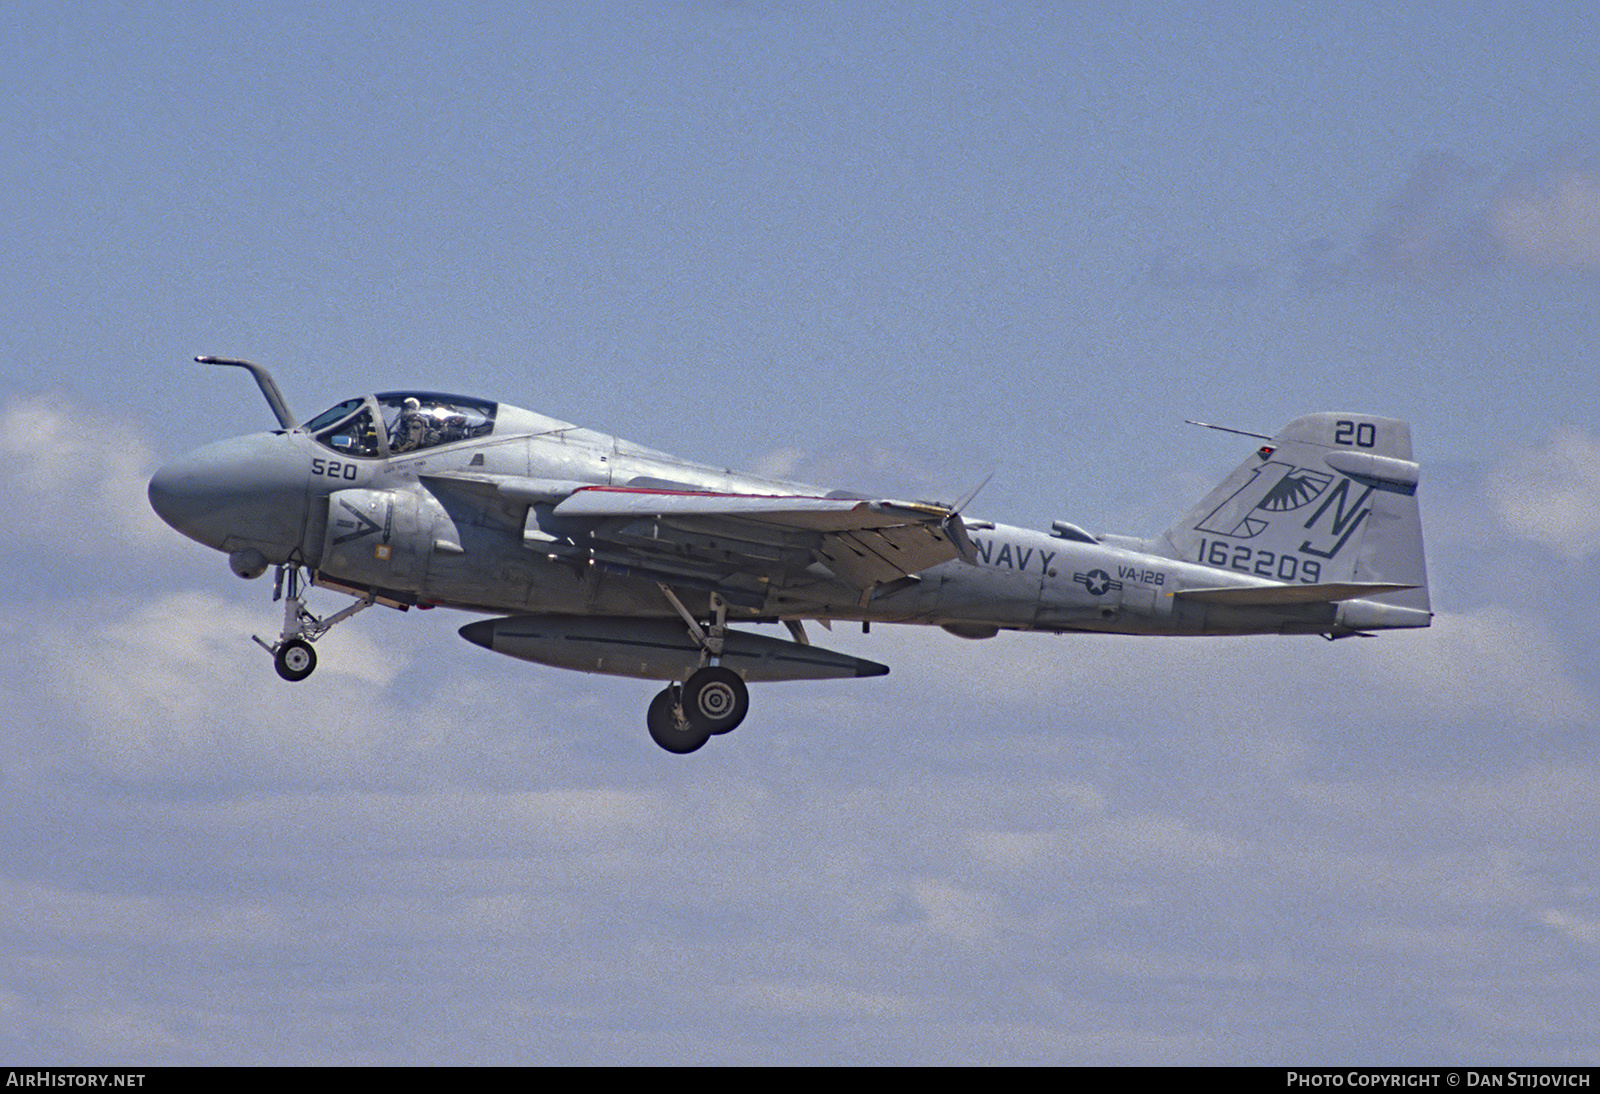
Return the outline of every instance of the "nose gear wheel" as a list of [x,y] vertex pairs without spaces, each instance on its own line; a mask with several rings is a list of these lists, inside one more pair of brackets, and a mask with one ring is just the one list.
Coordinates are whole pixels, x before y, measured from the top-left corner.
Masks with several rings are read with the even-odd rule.
[[284,680],[298,682],[310,676],[317,664],[317,657],[312,645],[336,625],[375,603],[375,597],[370,594],[324,620],[305,608],[299,567],[295,565],[279,565],[276,571],[274,600],[284,599],[284,625],[277,642],[269,644],[258,636],[251,637],[273,656],[275,669]]
[[283,679],[293,682],[305,679],[315,669],[317,660],[313,647],[305,640],[296,638],[282,643],[274,655],[275,669]]

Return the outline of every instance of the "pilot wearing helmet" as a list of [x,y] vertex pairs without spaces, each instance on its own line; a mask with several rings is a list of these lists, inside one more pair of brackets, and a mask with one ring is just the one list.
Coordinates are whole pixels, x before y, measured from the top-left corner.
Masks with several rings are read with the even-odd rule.
[[391,448],[396,452],[408,452],[425,446],[428,432],[428,417],[422,413],[419,400],[413,396],[408,396],[403,401],[400,415],[396,424],[395,435],[391,440]]

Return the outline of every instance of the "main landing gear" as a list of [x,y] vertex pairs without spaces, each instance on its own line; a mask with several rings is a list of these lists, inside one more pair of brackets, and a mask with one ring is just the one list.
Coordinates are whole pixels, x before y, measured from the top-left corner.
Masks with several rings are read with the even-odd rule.
[[742,679],[732,670],[718,666],[706,666],[693,673],[684,685],[672,684],[657,695],[650,705],[647,715],[647,725],[652,738],[662,749],[677,754],[686,754],[699,749],[712,736],[728,733],[738,726],[748,712],[749,702],[748,691]]
[[660,588],[688,625],[692,635],[702,648],[702,665],[681,685],[672,683],[655,697],[647,711],[647,726],[653,740],[669,753],[686,754],[699,749],[711,736],[729,733],[742,722],[749,709],[749,695],[744,680],[733,670],[711,662],[720,657],[726,622],[726,604],[720,596],[712,595],[713,622],[703,628],[668,586],[661,584]]
[[284,624],[277,643],[269,644],[256,635],[253,639],[273,656],[276,671],[285,680],[295,682],[306,679],[314,670],[318,659],[312,645],[334,626],[372,605],[376,601],[371,595],[323,620],[306,609],[302,593],[302,582],[299,566],[279,565],[276,570],[274,600],[283,599],[285,604]]

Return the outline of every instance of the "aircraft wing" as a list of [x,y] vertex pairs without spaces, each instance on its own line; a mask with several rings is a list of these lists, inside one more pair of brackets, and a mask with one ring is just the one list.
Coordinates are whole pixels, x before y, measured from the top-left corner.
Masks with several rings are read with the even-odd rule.
[[904,580],[927,568],[957,558],[975,561],[976,554],[959,515],[949,507],[925,503],[854,498],[722,493],[584,485],[548,509],[533,505],[525,537],[535,542],[570,537],[574,522],[580,522],[596,562],[619,570],[709,588],[752,603],[774,594],[796,600],[836,599],[843,590],[863,600],[875,586]]

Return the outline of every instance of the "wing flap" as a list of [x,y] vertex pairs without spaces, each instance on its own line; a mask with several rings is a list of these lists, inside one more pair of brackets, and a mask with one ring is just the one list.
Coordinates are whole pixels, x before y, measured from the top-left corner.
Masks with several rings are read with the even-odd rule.
[[957,515],[946,506],[898,501],[794,495],[760,495],[591,486],[578,489],[553,507],[555,517],[598,521],[590,534],[598,541],[627,550],[630,563],[642,570],[690,570],[742,584],[754,581],[802,598],[808,585],[827,598],[838,597],[841,585],[859,595],[879,584],[896,581],[951,559],[966,558],[973,552]]

